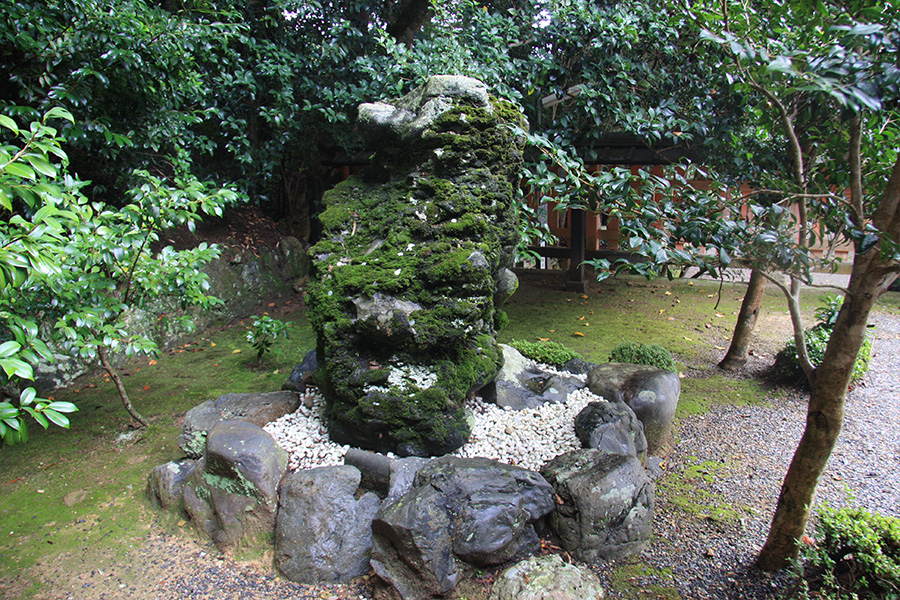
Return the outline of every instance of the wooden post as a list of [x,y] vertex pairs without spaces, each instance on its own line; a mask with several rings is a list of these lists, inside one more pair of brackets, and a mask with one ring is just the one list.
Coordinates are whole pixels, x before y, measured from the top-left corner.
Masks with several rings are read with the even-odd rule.
[[582,209],[576,209],[572,208],[570,212],[570,264],[568,273],[567,290],[584,292],[585,287],[584,276],[585,269],[582,263],[585,259],[585,211]]

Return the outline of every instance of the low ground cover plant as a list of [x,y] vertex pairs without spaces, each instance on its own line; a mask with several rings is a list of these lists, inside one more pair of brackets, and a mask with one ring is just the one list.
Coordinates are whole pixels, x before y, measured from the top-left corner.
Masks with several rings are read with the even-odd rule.
[[642,342],[623,342],[614,347],[609,356],[609,361],[652,366],[669,371],[678,371],[671,353],[665,348],[658,344],[649,344]]
[[534,342],[523,340],[514,340],[509,343],[525,357],[540,363],[555,366],[562,366],[571,359],[582,359],[581,355],[559,342],[541,340]]
[[861,508],[833,508],[825,505],[818,513],[817,540],[805,547],[804,557],[806,562],[805,576],[814,595],[807,596],[842,600],[859,599],[900,600],[900,519],[870,512]]

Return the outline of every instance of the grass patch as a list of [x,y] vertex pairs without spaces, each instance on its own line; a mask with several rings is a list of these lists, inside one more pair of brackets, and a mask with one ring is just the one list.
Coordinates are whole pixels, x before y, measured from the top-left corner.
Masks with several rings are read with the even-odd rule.
[[731,468],[730,463],[719,461],[704,461],[688,467],[680,472],[669,472],[657,482],[657,493],[686,513],[695,517],[721,522],[732,522],[737,520],[744,514],[740,508],[726,503],[722,495],[706,489],[704,484],[712,484]]
[[636,600],[683,600],[675,587],[667,583],[674,580],[674,572],[668,568],[656,568],[642,562],[628,562],[616,565],[609,573],[609,583],[610,589],[616,596]]
[[714,404],[728,404],[737,406],[756,405],[766,405],[769,401],[768,397],[772,390],[762,383],[753,379],[734,379],[720,373],[716,373],[705,377],[687,377],[682,380],[682,391],[676,411],[676,419],[706,413]]

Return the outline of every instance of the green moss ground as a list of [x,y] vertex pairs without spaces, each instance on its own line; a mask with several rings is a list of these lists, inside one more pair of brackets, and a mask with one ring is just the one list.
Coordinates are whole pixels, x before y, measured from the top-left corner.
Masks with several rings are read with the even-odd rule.
[[[123,370],[124,380],[136,407],[152,422],[148,428],[134,436],[112,384],[99,375],[86,376],[71,387],[51,392],[56,399],[76,402],[81,410],[72,416],[71,430],[33,428],[30,444],[0,448],[0,596],[4,580],[17,578],[28,583],[20,598],[46,597],[47,586],[40,574],[45,565],[63,565],[74,574],[117,565],[123,580],[140,577],[138,564],[121,566],[130,549],[141,547],[151,530],[167,532],[174,541],[198,538],[179,518],[154,510],[144,496],[146,474],[153,466],[181,457],[176,442],[184,413],[200,402],[230,392],[278,390],[292,368],[316,345],[304,311],[295,304],[268,308],[276,317],[293,322],[290,339],[280,341],[260,366],[244,336],[251,320],[199,336],[190,344],[165,353],[152,364],[147,358],[131,361]],[[704,412],[712,403],[763,403],[773,392],[758,382],[716,372],[714,366],[730,336],[744,287],[725,283],[719,307],[715,307],[718,285],[708,282],[621,280],[600,284],[598,290],[584,295],[559,291],[559,284],[527,279],[505,309],[511,319],[500,340],[547,338],[562,342],[595,363],[605,360],[614,344],[628,340],[656,341],[672,351],[685,375],[680,418]],[[703,464],[666,478],[659,490],[682,508],[687,518],[731,519],[742,510],[695,492],[707,476],[729,466]],[[644,566],[625,563],[615,569],[613,589],[631,590],[615,598],[679,598],[664,575]],[[770,354],[782,344],[785,330],[772,326],[787,319],[783,301],[772,291],[765,302],[757,349]],[[900,314],[900,294],[887,294],[876,309]],[[805,299],[809,314],[816,307],[817,292]]]

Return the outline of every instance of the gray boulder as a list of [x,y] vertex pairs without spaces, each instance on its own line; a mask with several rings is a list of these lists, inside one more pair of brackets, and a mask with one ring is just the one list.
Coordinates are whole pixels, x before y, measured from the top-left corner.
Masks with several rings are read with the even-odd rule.
[[152,505],[163,509],[179,512],[184,511],[183,490],[184,484],[192,470],[197,464],[197,460],[181,459],[154,467],[148,475],[146,493]]
[[564,562],[558,555],[552,554],[545,556],[528,558],[512,566],[499,575],[491,590],[489,600],[599,600],[605,597],[605,591],[598,576],[587,568]]
[[659,454],[669,442],[675,413],[681,389],[680,380],[677,373],[663,370],[650,366],[621,363],[607,363],[596,366],[588,375],[588,386],[591,391],[611,402],[623,402],[631,408],[643,425],[650,454]]
[[316,350],[311,350],[306,355],[300,365],[294,367],[291,372],[288,378],[282,386],[282,390],[302,393],[306,391],[306,386],[310,383],[319,367]]
[[644,466],[647,462],[647,443],[643,430],[643,425],[631,409],[623,402],[604,402],[590,402],[575,418],[575,431],[584,448],[596,449],[611,453],[636,456]]
[[277,487],[286,470],[288,457],[269,434],[256,425],[242,421],[225,421],[215,425],[210,431],[206,443],[206,452],[189,475],[184,486],[184,499],[186,511],[198,528],[210,537],[222,551],[227,552],[239,546],[254,546],[258,544],[269,544],[274,530],[277,507]]
[[366,493],[357,500],[355,496],[360,482],[360,470],[350,466],[333,466],[301,471],[287,475],[280,485],[280,503],[275,529],[275,565],[289,580],[302,583],[326,583],[343,582],[370,572],[369,560],[372,541],[371,525],[381,500],[373,493]]
[[297,393],[290,391],[277,391],[266,393],[232,393],[221,396],[214,400],[207,401],[189,410],[185,416],[182,431],[178,438],[179,447],[190,457],[198,458],[203,454],[208,433],[217,423],[230,420],[241,420],[260,427],[298,409],[300,401]]
[[425,598],[446,593],[454,587],[466,565],[483,566],[502,563],[537,551],[541,545],[533,527],[536,521],[554,509],[554,491],[541,476],[534,472],[486,459],[468,459],[446,456],[431,461],[419,470],[409,492],[382,507],[373,523],[372,565],[378,575],[392,584],[405,600]]
[[655,486],[636,457],[609,453],[597,450],[581,450],[567,453],[552,460],[540,471],[553,486],[562,503],[558,505],[550,518],[550,525],[567,551],[580,560],[587,562],[625,557],[642,551],[649,544],[655,497]]
[[499,345],[503,351],[504,364],[495,378],[493,387],[486,389],[482,393],[486,400],[495,403],[499,406],[516,410],[534,408],[549,402],[559,403],[565,402],[569,394],[586,386],[581,378],[543,371],[532,361],[526,358],[513,347],[503,344]]

